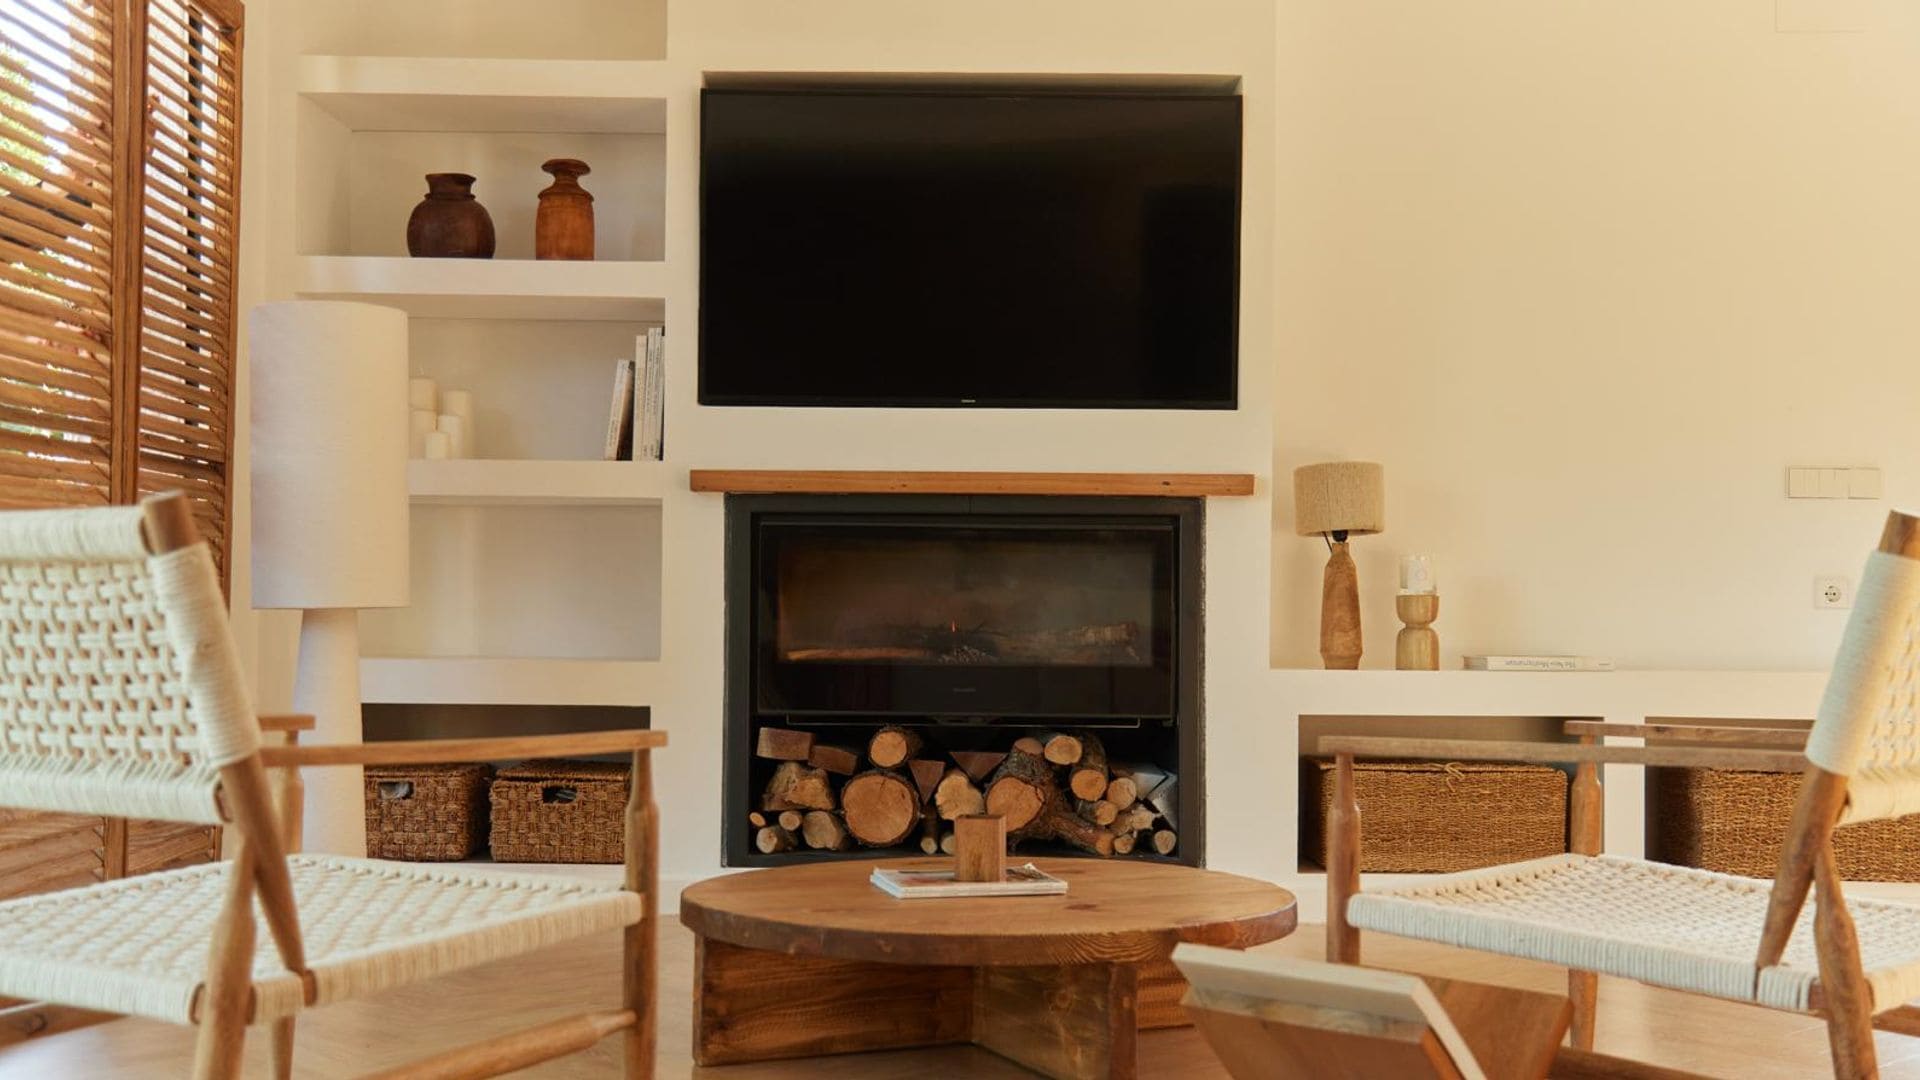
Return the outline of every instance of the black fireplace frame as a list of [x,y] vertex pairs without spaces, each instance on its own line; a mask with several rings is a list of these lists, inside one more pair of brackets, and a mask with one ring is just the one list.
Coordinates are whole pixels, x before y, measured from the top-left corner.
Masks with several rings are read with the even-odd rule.
[[760,515],[827,515],[928,517],[1017,516],[1062,519],[1164,518],[1175,523],[1174,712],[1169,718],[1054,718],[1010,717],[794,716],[793,725],[828,730],[840,725],[886,722],[933,729],[957,723],[997,725],[1017,730],[1042,726],[1125,727],[1160,724],[1173,728],[1179,780],[1179,847],[1174,856],[1133,855],[1129,857],[1203,866],[1205,841],[1203,682],[1203,579],[1204,501],[1198,498],[901,495],[728,495],[725,506],[725,659],[722,792],[722,861],[727,867],[763,867],[833,858],[874,858],[874,852],[858,849],[841,853],[806,851],[764,855],[755,848],[746,809],[755,802],[752,781],[757,696],[752,681],[756,645],[753,622],[758,603],[754,579],[757,525]]

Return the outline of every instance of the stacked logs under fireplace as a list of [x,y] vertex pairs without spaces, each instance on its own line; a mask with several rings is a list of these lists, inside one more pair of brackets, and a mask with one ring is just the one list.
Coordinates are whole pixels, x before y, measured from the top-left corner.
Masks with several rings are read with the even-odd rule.
[[1150,763],[1111,761],[1099,735],[1087,730],[1008,732],[1005,749],[941,749],[916,730],[891,724],[880,728],[861,746],[843,746],[820,740],[813,731],[767,724],[758,730],[755,755],[775,763],[758,805],[749,815],[755,849],[763,855],[809,850],[895,849],[898,853],[953,854],[953,820],[982,813],[1005,817],[1010,848],[1028,842],[1057,842],[1097,856],[1173,855],[1177,849],[1178,777]]

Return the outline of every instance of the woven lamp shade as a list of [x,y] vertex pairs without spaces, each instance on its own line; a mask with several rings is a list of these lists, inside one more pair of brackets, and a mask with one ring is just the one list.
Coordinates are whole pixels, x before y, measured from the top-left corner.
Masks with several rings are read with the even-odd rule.
[[1384,469],[1380,464],[1368,462],[1331,462],[1297,467],[1293,474],[1297,533],[1305,537],[1342,531],[1355,536],[1379,533],[1385,529]]

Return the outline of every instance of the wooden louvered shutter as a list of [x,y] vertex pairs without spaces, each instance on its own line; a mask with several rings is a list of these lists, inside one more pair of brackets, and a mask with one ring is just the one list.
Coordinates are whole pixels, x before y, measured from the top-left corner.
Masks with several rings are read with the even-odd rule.
[[207,0],[147,0],[145,82],[146,116],[137,420],[137,484],[139,495],[181,489],[189,494],[201,534],[213,539],[224,572],[228,532],[229,457],[232,443],[235,305],[239,192],[241,12],[238,5]]
[[114,110],[115,19],[112,5],[74,0],[11,0],[0,5],[0,507],[23,507],[103,504],[112,499],[114,344],[115,139],[124,132]]

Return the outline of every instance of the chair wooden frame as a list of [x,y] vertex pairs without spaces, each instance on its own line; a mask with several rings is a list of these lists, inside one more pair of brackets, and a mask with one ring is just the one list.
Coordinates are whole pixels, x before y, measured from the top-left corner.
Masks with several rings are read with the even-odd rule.
[[[658,813],[652,790],[649,752],[666,744],[662,731],[632,730],[541,736],[299,746],[297,733],[312,726],[307,718],[263,719],[263,729],[283,735],[283,745],[267,746],[220,769],[219,796],[232,855],[223,905],[215,924],[204,982],[193,1002],[192,1018],[198,1029],[193,1076],[198,1080],[239,1078],[247,1028],[254,1014],[251,966],[255,951],[254,901],[258,903],[282,963],[305,980],[307,1004],[314,1005],[316,988],[307,963],[287,853],[297,846],[302,766],[483,762],[510,758],[623,752],[631,754],[630,793],[625,812],[624,889],[640,895],[641,919],[624,930],[624,977],[619,1009],[586,1013],[428,1056],[372,1076],[452,1078],[491,1076],[583,1050],[615,1032],[624,1033],[625,1076],[652,1077],[657,1033]],[[39,1003],[0,1011],[0,1046],[114,1018],[108,1014]],[[148,549],[157,556],[199,543],[185,498],[168,495],[146,503],[144,529]],[[273,1077],[286,1080],[292,1072],[294,1017],[275,1020],[271,1030]]]
[[[1789,747],[1804,744],[1807,733],[1801,730],[1610,724],[1574,720],[1565,729],[1578,743],[1334,736],[1321,738],[1320,750],[1335,757],[1333,804],[1329,817],[1327,959],[1338,963],[1360,962],[1359,930],[1347,921],[1347,902],[1360,892],[1359,859],[1362,826],[1352,778],[1356,758],[1399,757],[1576,764],[1570,800],[1572,850],[1576,854],[1599,855],[1602,835],[1601,767],[1608,763],[1803,772],[1803,780],[1772,889],[1755,967],[1779,964],[1810,890],[1815,898],[1814,930],[1819,969],[1811,1004],[1826,1019],[1835,1075],[1846,1080],[1877,1076],[1873,1029],[1920,1036],[1920,1008],[1874,1002],[1833,855],[1832,834],[1848,801],[1848,779],[1812,764]],[[1597,975],[1589,971],[1569,970],[1569,995],[1575,1006],[1569,1040],[1576,1049],[1591,1050],[1594,1035]],[[1877,550],[1907,559],[1920,559],[1920,517],[1892,512]],[[1597,740],[1608,735],[1644,738],[1670,736],[1726,746],[1607,746]],[[1772,749],[1740,748],[1742,742]]]

